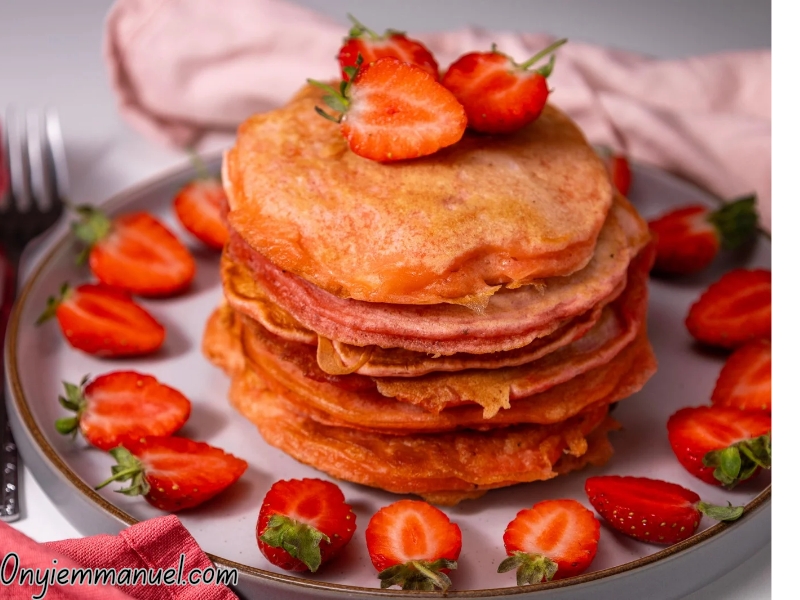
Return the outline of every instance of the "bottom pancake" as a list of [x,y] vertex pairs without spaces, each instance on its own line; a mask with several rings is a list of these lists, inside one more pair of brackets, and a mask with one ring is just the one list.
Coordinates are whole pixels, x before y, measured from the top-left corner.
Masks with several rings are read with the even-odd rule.
[[469,430],[435,434],[390,435],[322,424],[294,410],[292,402],[286,398],[288,390],[276,382],[263,379],[248,367],[241,353],[230,352],[218,341],[231,333],[222,327],[219,319],[212,318],[206,331],[204,350],[209,358],[231,374],[230,400],[234,407],[257,426],[262,436],[267,442],[298,460],[337,478],[397,493],[412,493],[439,504],[454,504],[466,498],[474,498],[488,490],[520,483],[548,479],[588,464],[602,464],[611,456],[606,434],[617,425],[607,414],[608,406],[602,403],[593,405],[566,421],[549,425],[519,425],[484,431]]

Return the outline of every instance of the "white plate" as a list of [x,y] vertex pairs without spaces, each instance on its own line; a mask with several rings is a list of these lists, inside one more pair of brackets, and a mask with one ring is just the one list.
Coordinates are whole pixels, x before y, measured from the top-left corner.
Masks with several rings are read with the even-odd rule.
[[[650,598],[677,597],[702,586],[743,561],[770,540],[770,474],[766,473],[730,492],[704,483],[685,472],[675,459],[666,438],[666,419],[680,407],[707,404],[725,356],[695,347],[682,322],[690,305],[707,285],[733,266],[770,266],[770,244],[763,236],[753,248],[721,259],[701,275],[671,281],[652,279],[648,328],[660,365],[657,373],[641,392],[621,402],[613,413],[625,429],[611,434],[615,455],[605,467],[588,469],[552,480],[493,491],[481,498],[444,510],[463,530],[463,548],[450,597],[516,596],[521,593],[543,597],[598,598],[604,595],[633,597],[638,588]],[[57,402],[63,380],[77,382],[87,373],[94,376],[117,369],[133,369],[150,374],[185,393],[193,402],[192,416],[179,434],[205,441],[246,459],[250,466],[239,482],[206,506],[179,513],[180,519],[217,564],[239,569],[239,593],[256,598],[268,590],[283,597],[351,597],[361,595],[440,596],[378,589],[379,583],[367,553],[363,533],[371,514],[399,497],[355,484],[339,483],[357,515],[357,533],[341,557],[315,575],[289,576],[269,564],[260,554],[255,543],[255,524],[262,497],[278,478],[327,477],[271,448],[261,440],[254,426],[229,407],[226,399],[228,378],[204,359],[199,349],[205,321],[221,298],[216,254],[203,249],[182,232],[171,213],[171,196],[194,172],[185,167],[113,198],[105,206],[111,214],[146,209],[163,218],[193,249],[199,270],[190,292],[175,299],[141,301],[168,330],[166,345],[155,357],[105,361],[74,351],[64,342],[55,322],[36,328],[33,321],[64,280],[77,284],[90,279],[87,269],[74,266],[74,245],[66,238],[38,265],[28,282],[11,318],[6,355],[12,425],[25,462],[68,519],[83,533],[115,532],[134,522],[163,514],[142,500],[114,493],[114,484],[96,493],[92,486],[107,477],[113,461],[109,455],[56,432],[52,423],[65,412]],[[597,557],[585,575],[522,590],[514,586],[514,573],[496,574],[497,565],[504,557],[501,534],[517,511],[546,498],[572,497],[589,506],[582,488],[587,475],[626,474],[652,477],[680,483],[713,503],[747,504],[746,516],[733,525],[715,525],[705,517],[696,536],[668,549],[634,541],[603,525]],[[701,191],[657,169],[635,166],[631,200],[646,218],[680,204],[715,202]]]

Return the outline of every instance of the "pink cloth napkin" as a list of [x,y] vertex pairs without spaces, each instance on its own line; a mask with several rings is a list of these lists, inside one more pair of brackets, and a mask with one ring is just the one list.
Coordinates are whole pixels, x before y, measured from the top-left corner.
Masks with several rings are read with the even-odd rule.
[[[194,145],[210,130],[233,130],[246,116],[282,105],[309,77],[320,79],[337,77],[336,55],[348,28],[310,10],[279,0],[118,0],[108,16],[104,51],[122,116],[145,135],[178,146]],[[676,173],[725,198],[757,191],[763,224],[769,229],[771,186],[771,54],[770,50],[726,53],[680,60],[659,60],[573,41],[558,50],[555,71],[550,78],[551,100],[576,120],[592,143],[610,146],[638,161],[647,162]],[[489,49],[492,42],[517,60],[525,60],[554,40],[549,35],[463,30],[414,36],[428,44],[443,69],[464,52]]]
[[[124,579],[123,569],[150,569],[153,577],[162,568],[162,576],[166,577],[169,569],[178,571],[174,577],[195,581],[195,575],[189,573],[195,568],[199,574],[214,567],[189,533],[173,514],[138,523],[116,535],[103,535],[39,544],[7,524],[0,522],[0,597],[6,600],[30,600],[35,597],[52,600],[236,600],[236,595],[224,585],[214,584],[141,585],[141,574],[138,584],[102,585],[102,579],[95,585],[75,574],[74,585],[63,583],[69,581],[76,569],[115,569],[115,577]],[[23,577],[23,569],[33,569],[33,577]],[[57,579],[59,572],[65,573],[62,583]],[[136,574],[131,570],[127,578]]]

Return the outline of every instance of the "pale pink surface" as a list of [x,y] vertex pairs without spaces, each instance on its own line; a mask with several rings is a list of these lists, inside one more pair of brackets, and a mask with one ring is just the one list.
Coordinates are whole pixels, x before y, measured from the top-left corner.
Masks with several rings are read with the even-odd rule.
[[[13,552],[19,556],[19,568],[44,569],[98,568],[163,569],[178,568],[180,555],[184,555],[183,578],[187,576],[191,569],[203,570],[213,565],[175,515],[169,515],[152,519],[136,524],[116,535],[103,535],[38,544],[7,524],[0,522],[0,557]],[[161,600],[166,597],[176,600],[235,600],[236,596],[224,585],[127,585],[119,586],[78,584],[74,585],[52,585],[47,588],[46,597],[53,600],[79,599],[84,600]],[[3,587],[2,597],[7,600],[29,600],[34,595],[41,594],[42,585],[19,585],[15,583]],[[7,563],[6,577],[10,577],[13,564]]]
[[[177,146],[193,145],[209,130],[233,130],[246,117],[281,105],[310,78],[321,79],[338,77],[337,53],[347,28],[307,9],[279,0],[118,0],[108,16],[104,51],[121,113],[134,127],[149,136]],[[725,199],[756,191],[764,226],[770,229],[771,167],[771,54],[770,50],[726,53],[676,60],[659,60],[632,53],[572,42],[558,50],[556,68],[549,80],[554,102],[576,120],[592,143],[607,145],[625,152],[634,160],[653,164],[689,179]],[[555,39],[548,35],[463,30],[416,36],[429,46],[443,70],[463,53],[489,49],[492,43],[517,60],[527,59]]]

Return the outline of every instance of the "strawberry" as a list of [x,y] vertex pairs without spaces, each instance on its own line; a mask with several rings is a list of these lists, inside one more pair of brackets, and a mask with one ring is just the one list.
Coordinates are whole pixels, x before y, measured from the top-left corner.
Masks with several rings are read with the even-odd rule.
[[173,207],[177,217],[183,226],[193,235],[209,247],[215,250],[221,250],[228,239],[229,232],[222,214],[227,202],[227,198],[223,187],[219,179],[209,178],[200,178],[192,181],[180,189],[174,198]]
[[65,283],[60,289],[58,295],[49,298],[45,310],[36,322],[40,324],[55,316],[66,339],[71,346],[90,354],[105,357],[137,356],[153,353],[162,346],[165,336],[165,328],[143,308],[134,302],[127,292],[101,284],[83,284],[74,289]]
[[309,80],[329,93],[323,98],[327,105],[342,114],[337,117],[331,116],[317,106],[316,110],[320,115],[341,124],[341,130],[353,152],[365,158],[385,162],[415,158],[431,154],[460,140],[465,130],[467,121],[464,109],[450,92],[437,82],[435,78],[420,68],[391,57],[384,57],[366,66],[346,69],[353,75],[350,81],[341,83],[338,91],[328,85]]
[[597,146],[596,151],[605,164],[613,185],[621,195],[627,196],[629,191],[632,179],[632,175],[629,162],[627,158],[624,154],[617,153],[605,146]]
[[110,453],[118,463],[112,467],[112,476],[94,488],[98,490],[114,481],[131,481],[130,486],[115,491],[130,496],[143,495],[146,501],[163,511],[174,512],[195,507],[215,496],[238,480],[248,466],[245,461],[207,444],[179,437],[147,436],[112,449]]
[[[453,93],[466,110],[469,127],[476,131],[493,134],[515,132],[538,118],[546,103],[549,91],[546,79],[552,71],[555,58],[552,53],[568,40],[562,38],[520,65],[508,56],[499,52],[493,44],[491,52],[476,52],[463,55],[450,66],[442,79],[442,84]],[[532,66],[549,54],[549,62],[541,68],[532,70]]]
[[747,196],[733,201],[714,211],[703,205],[692,205],[670,211],[649,223],[651,231],[656,234],[656,249],[657,253],[654,269],[662,273],[687,274],[698,272],[706,268],[718,254],[720,249],[731,250],[739,247],[752,240],[757,232],[758,217],[755,208],[755,196]]
[[584,571],[591,563],[597,552],[600,525],[593,513],[573,499],[541,501],[529,509],[521,510],[508,525],[503,536],[506,551],[509,556],[497,567],[500,574],[517,568],[517,584],[521,586],[574,576]]
[[330,482],[318,479],[278,480],[265,495],[258,517],[256,535],[260,551],[270,562],[285,570],[316,572],[320,566],[335,557],[350,540],[356,528],[356,517],[338,486]]
[[82,263],[88,256],[90,269],[102,283],[120,288],[140,296],[167,296],[176,294],[188,288],[195,273],[195,265],[192,256],[174,234],[149,213],[139,212],[122,215],[111,220],[100,211],[90,206],[80,206],[75,209],[81,219],[72,225],[75,236],[87,246],[79,258]]
[[599,476],[587,478],[584,489],[592,506],[612,527],[629,536],[645,542],[668,545],[681,541],[691,536],[698,527],[702,513],[716,520],[731,521],[738,519],[743,513],[743,507],[721,507],[702,502],[696,493],[676,484],[642,477]]
[[365,533],[368,551],[373,564],[378,571],[382,589],[397,585],[406,590],[432,590],[436,588],[446,591],[452,584],[446,572],[457,568],[457,561],[462,545],[462,535],[458,525],[451,522],[443,512],[423,501],[401,500],[379,510],[370,520]]
[[771,339],[771,271],[763,269],[746,270],[736,269],[727,273],[719,280],[711,285],[690,308],[685,322],[690,334],[702,343],[731,349],[736,348],[756,339]]
[[761,412],[747,412],[732,408],[703,406],[694,408],[683,408],[671,416],[667,424],[669,441],[680,463],[693,475],[708,483],[730,488],[754,475],[760,467],[771,468],[771,417]]
[[157,381],[154,377],[131,371],[118,371],[99,376],[87,385],[88,376],[84,377],[78,386],[64,381],[65,395],[58,398],[64,408],[77,412],[75,416],[61,418],[56,421],[56,428],[60,433],[74,435],[79,429],[88,442],[99,449],[106,450],[135,441],[145,436],[169,436],[180,428],[188,419],[191,408],[189,400],[180,392]]
[[721,371],[711,398],[712,404],[716,406],[737,408],[741,410],[762,411],[771,414],[771,341],[763,339],[747,343],[731,354]]
[[354,24],[338,54],[338,60],[342,70],[342,77],[344,81],[349,81],[352,67],[357,67],[358,57],[362,57],[363,63],[368,65],[381,58],[392,57],[417,66],[428,73],[438,81],[439,75],[438,63],[428,49],[421,42],[407,38],[404,32],[393,30],[386,30],[382,37],[366,27],[351,15],[347,15]]

